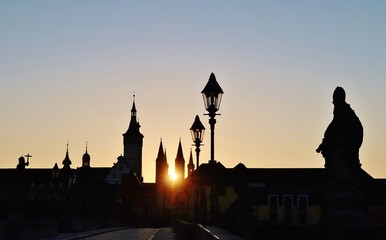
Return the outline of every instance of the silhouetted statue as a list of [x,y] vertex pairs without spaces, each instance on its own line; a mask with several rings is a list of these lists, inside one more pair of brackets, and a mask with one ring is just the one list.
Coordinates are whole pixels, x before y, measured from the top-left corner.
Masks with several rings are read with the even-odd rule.
[[361,166],[359,158],[359,149],[361,146],[363,139],[363,128],[359,119],[351,108],[350,105],[345,102],[345,90],[341,87],[337,87],[333,93],[334,115],[333,119],[325,131],[324,138],[322,142],[316,151],[321,152],[325,160],[325,167],[327,170],[329,177],[329,186],[334,190],[345,190],[349,191],[354,190],[359,190],[363,188],[359,173]]
[[333,119],[325,131],[324,138],[322,142],[316,151],[321,152],[325,160],[325,166],[328,177],[328,190],[325,194],[324,199],[323,211],[320,224],[322,230],[321,235],[321,239],[325,240],[338,239],[348,239],[352,240],[363,239],[372,239],[372,235],[366,215],[365,206],[364,178],[362,174],[361,165],[359,159],[359,152],[363,139],[363,128],[359,119],[349,105],[345,101],[345,92],[343,88],[337,87],[333,93],[334,115]]
[[19,162],[17,166],[17,170],[21,171],[25,170],[25,167],[29,165],[29,164],[28,160],[27,162],[25,162],[25,158],[22,156],[18,159],[19,161]]

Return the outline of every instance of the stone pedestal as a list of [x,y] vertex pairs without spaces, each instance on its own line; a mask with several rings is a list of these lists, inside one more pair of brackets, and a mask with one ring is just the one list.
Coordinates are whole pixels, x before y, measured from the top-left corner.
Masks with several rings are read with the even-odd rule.
[[358,239],[362,240],[364,239],[369,240],[373,239],[369,224],[367,218],[364,196],[364,192],[347,192],[342,191],[338,192],[331,192],[327,193],[326,200],[323,210],[321,222],[321,240],[340,240],[347,239],[354,240]]

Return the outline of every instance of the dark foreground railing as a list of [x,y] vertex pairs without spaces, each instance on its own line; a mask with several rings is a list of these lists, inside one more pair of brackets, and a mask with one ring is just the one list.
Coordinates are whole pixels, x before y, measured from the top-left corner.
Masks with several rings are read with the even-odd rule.
[[225,230],[214,226],[210,227],[205,226],[198,224],[191,223],[176,219],[173,222],[173,228],[177,236],[177,240],[219,240],[223,239],[230,240],[238,240],[243,238],[231,234]]

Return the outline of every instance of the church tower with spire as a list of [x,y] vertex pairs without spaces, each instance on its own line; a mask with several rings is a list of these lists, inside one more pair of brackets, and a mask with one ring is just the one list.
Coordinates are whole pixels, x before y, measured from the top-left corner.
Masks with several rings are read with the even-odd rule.
[[65,158],[62,162],[63,166],[63,168],[61,169],[66,170],[71,169],[70,165],[72,164],[72,163],[69,157],[68,144],[67,142],[67,146]]
[[161,138],[158,154],[156,160],[156,178],[155,180],[156,184],[160,186],[165,184],[167,180],[168,176],[168,169],[169,167],[167,161],[166,152],[163,147],[162,140]]
[[68,143],[67,142],[67,146],[65,158],[62,162],[63,166],[61,170],[60,168],[59,174],[59,178],[64,182],[66,182],[68,183],[68,187],[75,183],[76,177],[76,176],[73,170],[70,165],[72,164],[72,163],[69,157]]
[[82,157],[82,167],[85,168],[90,168],[90,158],[91,160],[89,153],[88,155],[88,150],[87,141],[86,144],[86,150],[83,156]]
[[175,171],[177,178],[181,179],[181,180],[185,179],[185,160],[183,154],[181,142],[181,138],[179,141],[179,142],[176,159],[175,160]]
[[158,154],[156,160],[156,174],[155,178],[156,192],[156,210],[155,214],[157,219],[164,219],[168,214],[167,208],[170,206],[170,198],[171,194],[168,180],[169,176],[168,174],[169,166],[167,160],[166,151],[163,146],[162,139],[161,139],[159,147]]
[[140,132],[140,125],[137,119],[137,112],[135,104],[135,95],[133,95],[133,102],[131,112],[131,118],[129,126],[127,131],[123,134],[123,138],[124,152],[123,156],[128,164],[129,168],[133,171],[141,182],[143,182],[142,171],[142,154],[143,140],[144,136]]

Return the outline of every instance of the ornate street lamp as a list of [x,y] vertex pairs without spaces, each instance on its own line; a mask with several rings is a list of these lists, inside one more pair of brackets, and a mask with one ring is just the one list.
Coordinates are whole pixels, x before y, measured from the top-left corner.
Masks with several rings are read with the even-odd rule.
[[215,76],[212,72],[210,76],[208,82],[202,91],[202,94],[206,110],[208,111],[210,128],[211,132],[211,158],[209,162],[212,167],[211,184],[211,188],[210,201],[211,201],[210,208],[210,212],[211,220],[215,225],[217,222],[217,217],[219,208],[218,203],[216,187],[216,168],[214,156],[214,130],[216,121],[215,116],[221,114],[216,113],[219,109],[222,97],[224,93],[220,86],[216,80]]
[[220,86],[216,80],[214,73],[211,73],[209,80],[205,87],[202,91],[203,100],[204,100],[205,107],[209,114],[206,114],[210,116],[209,122],[211,130],[211,158],[209,162],[211,163],[215,163],[214,156],[214,130],[216,121],[215,116],[221,114],[216,114],[216,113],[219,109],[222,97],[224,93]]
[[[195,148],[196,154],[196,170],[198,169],[199,165],[199,156],[201,143],[203,140],[204,136],[205,128],[201,122],[198,115],[196,115],[194,122],[190,130],[192,138],[192,139],[195,144],[196,150]],[[199,221],[199,195],[200,193],[199,178],[197,175],[197,171],[194,175],[194,180],[196,189],[195,193],[195,197],[194,212],[196,221]]]
[[205,128],[201,122],[198,115],[196,115],[194,122],[190,130],[192,138],[192,139],[195,144],[196,150],[195,148],[196,154],[196,170],[199,166],[199,156],[201,143],[203,140],[204,136]]

